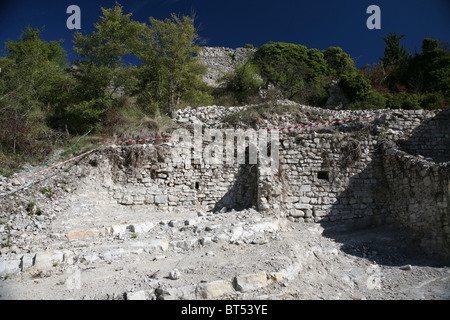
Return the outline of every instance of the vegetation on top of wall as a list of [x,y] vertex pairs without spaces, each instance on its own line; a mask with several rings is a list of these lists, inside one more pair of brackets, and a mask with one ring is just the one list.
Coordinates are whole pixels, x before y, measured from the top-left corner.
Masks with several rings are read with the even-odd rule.
[[[89,130],[96,128],[84,141],[85,145],[113,137],[137,136],[141,134],[162,136],[171,128],[170,119],[177,108],[215,104],[238,105],[253,103],[267,103],[271,114],[287,112],[272,103],[280,96],[304,104],[321,107],[326,107],[331,82],[336,80],[350,102],[348,108],[359,109],[395,108],[412,109],[447,109],[449,104],[450,76],[450,51],[441,48],[439,41],[427,38],[423,40],[421,53],[412,54],[400,45],[405,36],[392,33],[382,39],[387,43],[384,55],[379,62],[357,69],[352,58],[339,47],[320,50],[293,43],[270,42],[257,48],[249,44],[245,47],[257,49],[254,56],[223,77],[223,87],[210,88],[201,80],[207,69],[200,62],[198,54],[201,49],[194,17],[173,15],[161,21],[150,17],[147,24],[133,20],[131,13],[125,14],[121,5],[117,4],[111,8],[101,8],[102,14],[94,25],[95,29],[91,34],[76,32],[73,40],[76,59],[71,62],[60,41],[42,41],[43,29],[26,28],[18,40],[5,43],[5,53],[0,58],[0,115],[2,122],[0,129],[0,173],[9,174],[24,162],[41,163],[56,149],[65,148]],[[250,123],[256,123],[268,113],[262,108],[238,115]],[[139,62],[133,64],[125,61],[131,58]],[[231,118],[227,121],[236,122],[238,118]],[[264,97],[261,89],[266,89],[267,93]]]

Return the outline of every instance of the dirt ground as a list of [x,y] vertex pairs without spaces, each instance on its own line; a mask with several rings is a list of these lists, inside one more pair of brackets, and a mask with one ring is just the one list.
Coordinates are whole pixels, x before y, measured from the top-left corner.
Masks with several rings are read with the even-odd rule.
[[[450,298],[450,263],[425,254],[416,248],[414,241],[407,232],[394,225],[359,227],[341,222],[327,223],[292,222],[280,212],[260,213],[253,209],[212,213],[201,210],[185,210],[159,211],[147,206],[125,206],[114,203],[110,195],[93,176],[72,180],[68,179],[75,174],[62,169],[56,172],[52,184],[55,194],[50,196],[41,190],[48,180],[20,192],[3,193],[0,233],[5,244],[6,238],[9,244],[0,250],[0,266],[7,266],[0,278],[0,299],[86,299],[114,300],[129,299],[219,299],[226,300],[259,299],[293,300],[414,299],[442,300]],[[44,212],[40,215],[27,213],[27,203],[32,202]]]

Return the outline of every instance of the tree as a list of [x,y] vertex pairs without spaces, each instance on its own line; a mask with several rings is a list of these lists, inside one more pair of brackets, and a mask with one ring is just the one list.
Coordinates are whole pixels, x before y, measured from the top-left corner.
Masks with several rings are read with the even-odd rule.
[[384,54],[383,58],[380,58],[383,66],[386,71],[387,75],[386,80],[387,85],[391,90],[395,90],[397,85],[403,85],[405,82],[405,73],[409,62],[411,58],[411,53],[407,49],[400,45],[400,40],[406,36],[404,35],[399,36],[396,32],[389,32],[389,35],[386,37],[382,37],[385,43],[385,47]]
[[10,150],[14,153],[20,152],[41,154],[43,144],[38,143],[35,137],[44,126],[46,121],[45,116],[46,108],[55,101],[55,97],[52,93],[52,85],[63,77],[64,69],[67,63],[65,50],[61,47],[60,42],[56,41],[47,42],[40,39],[40,35],[43,29],[36,29],[28,26],[22,33],[18,41],[9,41],[5,43],[5,51],[6,55],[0,58],[0,66],[2,71],[0,75],[0,114],[2,121],[0,133],[1,150]]
[[352,102],[359,100],[364,100],[371,91],[371,87],[363,78],[359,73],[353,72],[355,73],[346,74],[341,77],[339,84],[348,99]]
[[160,20],[150,17],[150,25],[144,34],[144,39],[141,43],[140,50],[136,53],[140,60],[144,63],[141,67],[140,73],[141,77],[141,90],[149,101],[154,100],[161,104],[162,109],[162,113],[172,115],[175,107],[179,105],[181,101],[181,96],[184,90],[183,86],[186,81],[186,75],[193,69],[192,64],[198,64],[197,55],[200,49],[197,45],[198,39],[197,31],[194,25],[194,18],[186,16],[180,17],[174,14],[172,14],[170,19]]
[[329,73],[336,76],[340,77],[341,75],[350,73],[355,71],[355,67],[354,62],[348,54],[344,52],[340,47],[330,47],[323,51],[323,56],[327,63],[329,69]]
[[[258,49],[255,55],[255,62],[261,71],[265,79],[283,90],[285,98],[301,100],[301,102],[316,101],[321,101],[326,100],[323,96],[323,89],[326,85],[324,78],[329,72],[327,63],[322,52],[316,49],[309,49],[302,45],[279,42],[277,43],[269,43],[264,45]],[[319,99],[314,98],[315,95],[320,95]]]
[[72,90],[72,100],[55,112],[59,118],[58,122],[68,124],[75,130],[83,130],[99,122],[106,112],[116,105],[119,91],[126,88],[133,81],[132,75],[135,68],[130,65],[126,65],[122,58],[137,51],[145,31],[147,25],[132,20],[131,13],[124,15],[122,6],[116,2],[115,7],[109,9],[101,8],[102,14],[98,22],[94,24],[95,30],[92,34],[83,34],[79,32],[74,33],[74,50],[79,58],[74,63],[74,68],[69,69],[75,84]]
[[408,90],[414,93],[422,93],[439,92],[448,97],[450,90],[450,52],[439,48],[439,41],[433,39],[427,38],[422,41],[422,54],[416,54],[411,60],[406,73],[406,81]]
[[236,67],[234,72],[225,76],[223,80],[224,82],[224,88],[225,92],[231,93],[238,104],[247,103],[253,96],[257,95],[258,90],[263,84],[263,82],[259,75],[257,67],[250,60],[245,63]]

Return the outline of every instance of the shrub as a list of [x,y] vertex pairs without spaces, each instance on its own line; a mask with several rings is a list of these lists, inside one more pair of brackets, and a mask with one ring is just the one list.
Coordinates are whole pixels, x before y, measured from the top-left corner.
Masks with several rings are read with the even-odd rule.
[[352,109],[358,110],[369,109],[382,109],[386,107],[386,100],[385,96],[374,90],[372,90],[366,95],[365,99],[355,101],[352,105]]
[[443,95],[439,93],[429,93],[419,97],[419,103],[421,108],[430,110],[435,109],[445,109],[446,105],[445,100]]
[[416,95],[411,95],[407,93],[403,92],[401,92],[393,95],[391,94],[387,94],[386,97],[386,107],[392,109],[408,109],[406,110],[420,109],[420,105],[418,96]]
[[345,94],[348,99],[352,102],[359,100],[364,100],[367,96],[372,90],[370,85],[366,82],[360,74],[353,72],[355,73],[346,74],[342,76],[339,82],[339,85]]
[[182,99],[184,105],[189,106],[205,106],[212,105],[214,98],[214,97],[207,92],[199,90],[190,90],[183,94]]
[[223,80],[224,82],[224,91],[232,94],[236,102],[239,104],[247,103],[252,97],[257,95],[259,89],[263,84],[258,72],[258,68],[250,61],[242,65],[237,66],[234,73],[225,76]]

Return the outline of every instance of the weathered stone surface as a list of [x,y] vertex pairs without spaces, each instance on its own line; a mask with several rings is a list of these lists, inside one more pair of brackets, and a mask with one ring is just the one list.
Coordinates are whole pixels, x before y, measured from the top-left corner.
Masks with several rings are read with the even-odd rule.
[[203,284],[199,284],[197,287],[197,294],[200,298],[207,299],[215,299],[227,294],[231,293],[235,291],[231,280],[219,280]]
[[148,295],[146,291],[144,290],[139,290],[141,291],[131,292],[127,292],[126,295],[126,299],[129,300],[148,300]]
[[280,282],[284,279],[283,278],[282,272],[271,272],[267,274],[267,280],[268,284],[273,283]]
[[156,240],[152,240],[146,248],[148,250],[151,252],[160,251],[164,252],[165,250],[166,252],[169,247],[169,244],[167,240],[166,240],[154,239]]
[[264,222],[256,224],[255,225],[251,227],[251,230],[255,232],[275,232],[279,229],[280,225],[280,221],[278,218],[277,220]]
[[141,223],[133,224],[127,227],[130,232],[142,233],[146,233],[150,231],[151,229],[155,227],[155,226],[153,223],[149,222],[145,222]]
[[235,287],[237,291],[246,292],[254,290],[265,286],[268,285],[266,272],[263,271],[258,273],[253,274],[241,275],[235,277],[234,282],[234,287]]
[[93,229],[89,229],[91,230],[70,231],[67,235],[68,240],[70,241],[75,240],[81,240],[93,238],[97,237],[102,236],[105,234],[105,230]]
[[239,226],[232,230],[232,234],[231,237],[230,242],[234,242],[240,239],[243,235],[244,231],[243,227]]
[[18,273],[20,271],[21,259],[21,255],[10,256],[10,254],[6,259],[2,257],[0,257],[0,276],[4,277],[8,274]]
[[178,269],[174,268],[176,269],[171,270],[169,274],[169,278],[172,280],[176,280],[180,278],[181,274],[181,273]]
[[63,261],[64,257],[64,253],[61,251],[51,251],[47,252],[37,253],[34,259],[34,264],[33,266],[39,269],[46,269],[57,266],[59,264]]
[[166,195],[157,195],[154,200],[155,204],[167,204],[168,202],[168,196]]
[[295,218],[304,217],[305,215],[304,211],[296,209],[292,209],[289,211],[289,215]]

